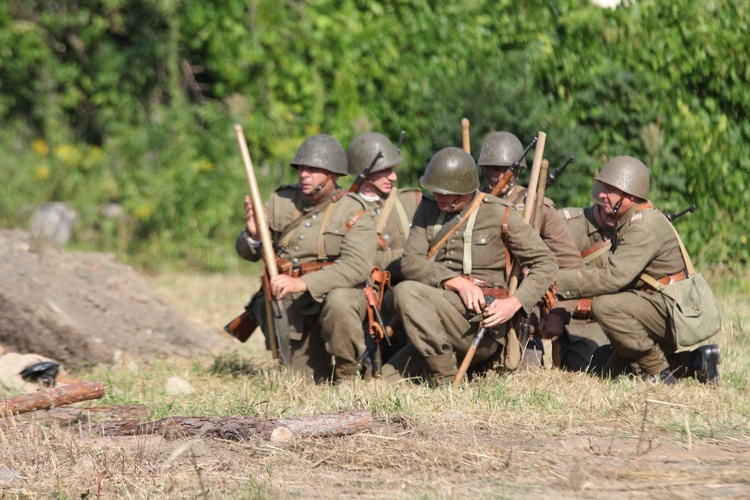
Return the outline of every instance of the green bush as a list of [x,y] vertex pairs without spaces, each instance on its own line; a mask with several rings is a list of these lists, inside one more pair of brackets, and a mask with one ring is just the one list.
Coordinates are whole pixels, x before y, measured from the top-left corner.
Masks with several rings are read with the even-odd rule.
[[[596,8],[588,0],[471,2],[317,0],[301,3],[168,0],[95,0],[53,3],[31,0],[0,4],[0,122],[6,132],[0,140],[0,224],[24,226],[34,206],[47,201],[66,201],[80,212],[75,246],[110,251],[139,265],[190,267],[209,270],[235,269],[233,241],[242,224],[242,199],[247,188],[231,125],[243,124],[264,196],[281,183],[295,180],[288,163],[305,136],[320,132],[332,134],[345,145],[362,131],[378,130],[395,139],[405,129],[403,184],[414,185],[433,153],[444,146],[460,144],[460,119],[469,117],[474,153],[489,132],[511,130],[526,144],[540,130],[548,134],[545,154],[553,169],[571,154],[576,161],[549,194],[561,206],[586,204],[595,173],[614,155],[629,154],[642,158],[652,170],[652,200],[667,213],[696,203],[700,208],[677,226],[698,263],[745,264],[750,258],[746,236],[738,229],[749,216],[750,145],[747,5],[731,0],[706,2],[642,0],[614,10]],[[112,202],[124,208],[122,217],[103,218],[101,208]]]

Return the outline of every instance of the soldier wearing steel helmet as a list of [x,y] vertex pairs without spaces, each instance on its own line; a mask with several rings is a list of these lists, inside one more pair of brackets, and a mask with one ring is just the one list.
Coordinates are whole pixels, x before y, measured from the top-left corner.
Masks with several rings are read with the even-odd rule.
[[[331,307],[326,298],[334,289],[359,287],[368,277],[375,254],[376,237],[373,219],[359,198],[348,194],[337,185],[338,177],[348,175],[346,154],[339,141],[329,135],[319,134],[306,138],[290,165],[298,171],[298,183],[280,186],[265,204],[266,215],[277,258],[288,263],[288,271],[275,276],[271,282],[271,291],[275,297],[283,300],[288,312],[292,350],[292,368],[319,382],[331,378],[330,354],[326,350],[319,316]],[[263,258],[251,200],[246,196],[245,203],[246,226],[236,240],[236,250],[244,259],[255,261]],[[269,335],[265,321],[263,295],[256,295],[249,306],[264,329],[264,334]]]
[[[378,132],[368,132],[359,135],[352,141],[348,149],[348,173],[354,177],[370,168],[357,191],[357,195],[374,218],[377,240],[374,264],[378,269],[389,271],[393,285],[401,280],[400,260],[406,240],[409,234],[412,218],[421,197],[419,189],[395,188],[397,178],[396,167],[405,160],[388,138]],[[367,311],[365,296],[362,289],[340,288],[330,292],[327,301],[337,306],[324,309],[321,320],[328,350],[335,358],[335,378],[338,382],[354,377],[363,376],[368,379],[372,374],[361,360],[367,361],[365,355],[366,345],[362,327]],[[390,315],[384,311],[383,316],[387,322]]]
[[[603,187],[602,183],[597,181],[591,190],[592,205],[584,208],[563,208],[558,211],[565,221],[572,236],[581,253],[586,269],[602,269],[609,265],[609,258],[612,247],[611,242],[616,239],[619,215],[606,212],[601,194]],[[567,328],[567,335],[561,339],[561,363],[567,368],[573,370],[588,370],[600,373],[615,352],[598,322],[590,314],[590,306],[586,308],[586,303],[582,302]],[[718,362],[719,358],[719,345],[709,344],[697,348],[693,350],[670,354],[668,348],[666,352],[671,372],[676,377],[696,377],[703,383],[719,384]],[[632,363],[632,359],[618,356],[607,365],[608,376],[629,372],[638,373],[640,369],[637,363]],[[643,196],[648,193],[648,187],[642,185],[638,188]],[[619,180],[611,179],[614,183]]]
[[[518,138],[512,133],[501,131],[490,134],[483,143],[477,164],[483,171],[488,183],[485,191],[490,192],[510,167],[524,153],[524,147]],[[551,199],[544,197],[541,231],[540,235],[555,257],[561,270],[582,269],[583,265],[579,252],[555,206]],[[562,300],[552,309],[543,322],[542,335],[547,338],[557,339],[564,334],[564,325],[570,320],[570,315],[575,305],[575,301],[566,301]],[[517,184],[517,174],[497,196],[507,201],[520,211],[525,210],[526,188]],[[526,167],[526,158],[521,158],[520,164]]]
[[[457,366],[469,348],[480,321],[495,334],[485,336],[473,359],[474,364],[490,358],[502,348],[506,323],[520,308],[530,311],[551,284],[557,271],[557,265],[550,251],[537,234],[507,202],[480,192],[478,175],[474,159],[462,149],[449,147],[440,151],[433,156],[420,180],[421,185],[432,192],[432,196],[425,196],[417,209],[403,255],[401,265],[405,280],[394,289],[395,304],[410,344],[397,353],[383,368],[384,378],[391,380],[408,375],[429,375],[439,382],[450,382],[456,374]],[[490,301],[485,297],[497,294],[507,284],[506,246],[503,240],[503,225],[507,228],[507,249],[530,270],[514,296]]]
[[[629,364],[633,364],[644,379],[673,384],[675,379],[667,357],[675,352],[677,346],[669,325],[667,305],[663,296],[641,278],[646,274],[663,283],[680,281],[686,277],[685,263],[674,231],[667,218],[648,202],[649,184],[649,171],[641,161],[630,156],[618,156],[608,162],[597,177],[595,191],[601,203],[601,208],[595,208],[600,217],[593,222],[601,224],[611,239],[611,246],[601,266],[580,271],[561,271],[557,279],[558,293],[564,298],[594,297],[591,308],[593,316],[611,343],[614,353],[605,366],[604,373],[615,375],[622,373]],[[703,381],[718,383],[718,346],[697,349],[697,374]]]

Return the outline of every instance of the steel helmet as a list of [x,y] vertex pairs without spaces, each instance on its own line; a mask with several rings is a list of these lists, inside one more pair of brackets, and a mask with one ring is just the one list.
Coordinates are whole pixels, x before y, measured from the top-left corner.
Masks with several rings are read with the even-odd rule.
[[389,139],[382,134],[375,132],[367,132],[357,136],[350,144],[348,150],[348,170],[349,174],[355,176],[370,166],[379,152],[383,153],[381,156],[374,165],[370,173],[381,171],[394,166],[404,161],[397,150]]
[[476,165],[471,155],[461,148],[449,147],[441,150],[433,156],[428,165],[424,175],[420,179],[420,184],[434,193],[463,195],[476,191],[479,187],[479,180]]
[[309,137],[302,143],[297,152],[294,159],[290,164],[292,167],[297,168],[302,165],[322,169],[338,175],[348,175],[346,154],[340,142],[332,136],[324,134],[318,134]]
[[643,200],[648,199],[649,183],[649,173],[647,168],[644,163],[633,157],[624,155],[615,157],[607,163],[596,178],[596,181],[612,186],[627,194],[634,196]]
[[[478,166],[483,167],[487,166],[494,167],[509,167],[523,154],[524,148],[519,139],[511,133],[507,132],[495,132],[488,136],[485,140],[482,146],[478,162]],[[525,157],[520,160],[520,165],[524,167],[527,165]]]

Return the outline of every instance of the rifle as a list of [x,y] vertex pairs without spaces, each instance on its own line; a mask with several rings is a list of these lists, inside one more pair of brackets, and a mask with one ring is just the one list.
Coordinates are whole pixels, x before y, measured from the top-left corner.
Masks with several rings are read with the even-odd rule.
[[[539,174],[542,167],[543,153],[546,140],[546,134],[540,131],[538,135],[539,140],[536,147],[525,204],[524,219],[527,223],[531,223],[536,203],[537,193],[540,176]],[[504,359],[505,365],[512,370],[516,369],[521,362],[522,350],[525,346],[522,346],[516,333],[516,329],[511,319],[507,332]],[[518,259],[514,259],[512,270],[508,285],[508,291],[509,295],[513,295],[517,289],[520,279],[521,271],[521,266]]]
[[402,148],[402,144],[405,136],[405,132],[406,131],[402,130],[400,136],[397,147],[397,153],[398,151],[399,155]]
[[696,205],[694,204],[689,207],[679,212],[675,213],[671,213],[666,215],[667,220],[671,222],[679,218],[688,213],[693,213],[696,209]]
[[519,174],[522,167],[521,163],[528,153],[529,150],[536,145],[538,141],[538,137],[534,137],[517,160],[516,159],[503,176],[492,189],[490,194],[494,196],[499,196],[503,189],[510,183],[513,178]]
[[559,177],[565,170],[569,164],[574,162],[573,156],[569,156],[561,167],[557,168],[554,172],[546,176],[546,185],[545,190],[555,183]]
[[[270,280],[279,274],[269,228],[265,216],[265,212],[253,168],[242,126],[237,123],[234,128],[244,165],[250,192],[250,196],[260,237],[266,271],[266,299],[271,298],[271,307],[266,306],[267,316],[269,323],[269,335],[273,349],[274,340],[278,341],[279,355],[283,366],[292,366],[292,354],[289,325],[287,312],[282,300],[270,296]],[[271,326],[274,334],[270,333]]]
[[382,151],[378,151],[374,158],[369,166],[359,173],[350,187],[348,192],[352,193],[356,193],[364,182],[365,182],[372,169],[380,158],[383,157]]
[[470,141],[470,133],[469,129],[470,125],[470,121],[466,118],[461,119],[462,133],[462,144],[463,148],[467,153],[471,154]]

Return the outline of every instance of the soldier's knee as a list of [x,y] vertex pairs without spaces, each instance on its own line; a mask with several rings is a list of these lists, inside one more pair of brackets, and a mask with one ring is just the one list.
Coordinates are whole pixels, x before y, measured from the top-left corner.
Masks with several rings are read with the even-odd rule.
[[594,318],[600,322],[613,315],[619,310],[618,305],[618,301],[614,295],[605,295],[597,297],[592,302],[591,310]]
[[411,302],[414,298],[419,296],[420,289],[423,285],[421,283],[414,281],[405,281],[398,284],[393,291],[393,299],[397,308],[398,308],[404,304]]

